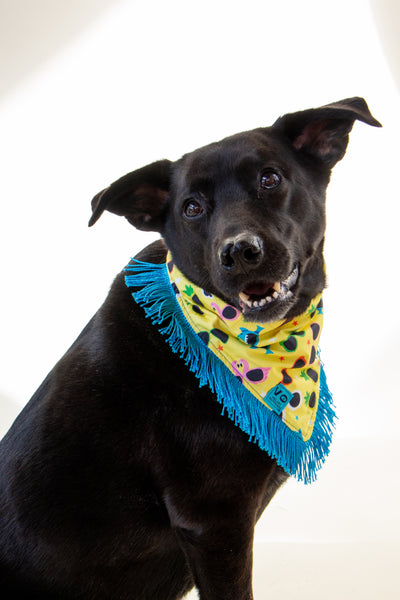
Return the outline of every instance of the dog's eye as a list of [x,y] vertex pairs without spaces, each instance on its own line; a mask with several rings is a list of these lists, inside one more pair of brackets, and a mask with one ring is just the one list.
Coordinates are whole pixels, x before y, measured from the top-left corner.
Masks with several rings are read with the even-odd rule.
[[271,170],[264,172],[261,178],[261,187],[268,190],[276,188],[281,182],[281,176],[277,173]]
[[196,200],[192,199],[191,199],[186,202],[186,203],[184,207],[184,212],[185,216],[189,218],[193,218],[198,217],[202,215],[204,211],[204,209],[200,202]]

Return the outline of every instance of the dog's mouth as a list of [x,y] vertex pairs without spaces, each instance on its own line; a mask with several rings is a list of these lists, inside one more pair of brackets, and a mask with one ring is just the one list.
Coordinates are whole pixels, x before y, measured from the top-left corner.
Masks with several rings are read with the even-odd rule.
[[276,282],[262,281],[253,282],[246,286],[239,294],[239,303],[243,313],[247,313],[250,311],[258,311],[270,308],[274,305],[288,301],[293,297],[293,291],[299,276],[299,269],[297,264],[290,274],[285,280]]

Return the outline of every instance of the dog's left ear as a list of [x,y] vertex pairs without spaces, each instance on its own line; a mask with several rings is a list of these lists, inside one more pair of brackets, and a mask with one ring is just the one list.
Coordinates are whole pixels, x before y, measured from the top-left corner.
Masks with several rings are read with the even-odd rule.
[[322,107],[288,114],[281,117],[274,123],[273,128],[279,131],[289,139],[296,151],[303,152],[317,159],[331,169],[345,154],[349,138],[349,134],[353,126],[355,119],[376,127],[382,126],[371,114],[367,104],[363,98],[355,97],[336,102]]
[[103,212],[107,210],[121,216],[125,216],[132,225],[141,230],[162,232],[164,222],[168,207],[168,200],[170,184],[171,168],[172,162],[168,160],[160,160],[135,171],[131,172],[117,180],[104,190],[98,193],[92,200],[92,208],[93,212],[88,224],[92,226],[99,218]]

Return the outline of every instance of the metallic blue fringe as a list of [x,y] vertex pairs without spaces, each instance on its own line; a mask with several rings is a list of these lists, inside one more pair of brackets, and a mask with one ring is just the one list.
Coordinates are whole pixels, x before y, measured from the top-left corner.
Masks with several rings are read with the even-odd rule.
[[286,472],[307,484],[315,481],[317,472],[322,466],[329,452],[336,415],[333,407],[332,396],[327,385],[324,369],[321,362],[320,393],[317,415],[312,436],[306,443],[296,432],[289,429],[275,413],[267,408],[253,396],[204,343],[191,327],[180,308],[171,285],[165,264],[154,264],[133,260],[126,268],[125,282],[128,288],[133,287],[136,291],[132,292],[133,298],[144,310],[146,315],[159,330],[175,353],[179,355],[198,379],[200,387],[207,384],[223,407],[222,414],[226,413],[233,422],[249,435],[250,441],[254,442],[278,462]]

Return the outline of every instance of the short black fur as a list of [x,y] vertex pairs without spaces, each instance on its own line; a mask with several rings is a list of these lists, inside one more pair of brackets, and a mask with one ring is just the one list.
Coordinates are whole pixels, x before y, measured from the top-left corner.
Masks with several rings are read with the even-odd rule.
[[[0,445],[0,590],[2,599],[79,600],[179,600],[196,584],[202,600],[252,600],[252,536],[256,521],[287,476],[277,464],[224,415],[211,392],[198,383],[133,301],[122,273],[117,276],[108,298],[22,411]],[[324,287],[323,248],[325,225],[325,192],[332,166],[343,157],[354,120],[378,126],[363,99],[353,98],[324,107],[283,116],[271,127],[242,133],[197,150],[172,163],[165,159],[124,176],[93,199],[92,226],[105,209],[124,216],[138,229],[159,231],[164,238],[144,249],[137,258],[154,263],[163,263],[168,246],[179,268],[192,281],[242,310],[248,321],[269,321],[299,314]],[[280,298],[266,306],[246,306],[242,295],[288,278],[297,269],[298,274],[289,298]]]

